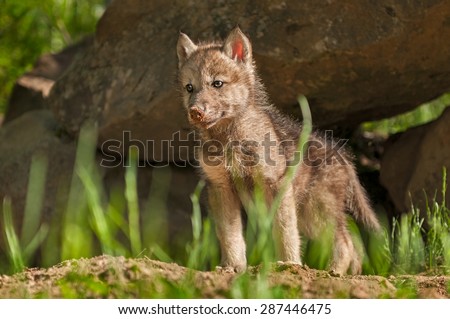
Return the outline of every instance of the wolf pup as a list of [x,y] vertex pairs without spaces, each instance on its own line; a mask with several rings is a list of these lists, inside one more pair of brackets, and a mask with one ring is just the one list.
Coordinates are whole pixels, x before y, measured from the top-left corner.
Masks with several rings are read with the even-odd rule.
[[[183,102],[190,123],[200,134],[203,144],[197,155],[203,174],[207,181],[209,208],[216,222],[216,231],[220,242],[222,266],[240,272],[246,269],[246,247],[243,235],[243,223],[241,219],[241,209],[247,196],[252,193],[257,182],[261,183],[269,207],[283,184],[285,173],[295,154],[301,128],[299,123],[279,113],[269,102],[264,88],[256,72],[252,57],[252,47],[250,41],[237,26],[227,37],[223,43],[194,43],[187,35],[180,33],[177,45],[179,80]],[[361,272],[362,252],[355,248],[348,230],[346,213],[351,213],[358,222],[373,230],[378,230],[380,225],[368,202],[365,192],[360,184],[349,156],[315,132],[310,136],[305,159],[299,163],[296,175],[286,189],[273,221],[273,231],[279,258],[284,262],[301,264],[300,233],[310,238],[318,237],[328,224],[334,232],[334,243],[331,270],[339,274],[351,273],[356,274]]]

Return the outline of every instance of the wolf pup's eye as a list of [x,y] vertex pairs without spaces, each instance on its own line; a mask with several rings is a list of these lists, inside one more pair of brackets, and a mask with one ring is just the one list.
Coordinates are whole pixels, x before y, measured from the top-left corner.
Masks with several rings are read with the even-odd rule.
[[187,91],[187,92],[192,93],[194,89],[192,84],[187,84],[185,87]]
[[217,80],[213,82],[212,85],[213,87],[217,88],[221,88],[223,86],[223,82],[219,80]]

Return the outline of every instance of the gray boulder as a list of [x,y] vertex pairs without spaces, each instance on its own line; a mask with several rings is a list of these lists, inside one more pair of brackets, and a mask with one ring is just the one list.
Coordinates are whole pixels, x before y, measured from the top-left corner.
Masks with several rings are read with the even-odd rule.
[[[450,176],[450,149],[449,145],[450,127],[450,108],[447,108],[438,119],[428,124],[411,129],[399,136],[392,138],[390,144],[386,149],[381,163],[380,178],[381,183],[387,190],[397,209],[401,212],[407,212],[411,207],[412,202],[421,212],[425,214],[427,200],[431,203],[435,196],[438,203],[442,202],[443,168],[447,170],[448,176]],[[449,178],[447,176],[447,183],[446,204],[450,203]]]
[[[393,2],[355,1],[317,1],[313,0],[276,2],[270,1],[204,1],[200,2],[174,1],[169,4],[165,1],[122,0],[112,2],[99,22],[95,36],[95,44],[54,86],[49,99],[49,103],[57,118],[69,133],[76,134],[86,117],[98,119],[100,143],[113,140],[122,142],[121,150],[127,150],[129,140],[150,141],[155,145],[146,146],[139,156],[150,161],[175,160],[180,157],[177,150],[160,149],[164,141],[171,140],[177,131],[183,139],[190,130],[177,93],[175,44],[180,30],[199,40],[221,39],[237,24],[252,39],[256,63],[273,102],[286,113],[300,116],[296,98],[299,93],[306,94],[311,104],[314,124],[321,127],[354,127],[363,121],[379,119],[401,113],[435,97],[450,89],[450,46],[446,45],[450,36],[450,2],[442,0],[415,1],[399,0]],[[129,132],[129,139],[124,140],[123,131]],[[190,152],[184,152],[181,157],[188,157]]]

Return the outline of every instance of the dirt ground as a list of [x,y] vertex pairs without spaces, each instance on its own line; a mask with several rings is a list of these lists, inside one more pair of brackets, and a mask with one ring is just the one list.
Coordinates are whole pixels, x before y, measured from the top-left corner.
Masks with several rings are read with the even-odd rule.
[[138,259],[128,259],[121,257],[101,256],[89,259],[69,260],[48,269],[31,268],[12,276],[0,275],[0,298],[201,298],[264,297],[264,292],[256,296],[254,290],[265,289],[272,292],[281,291],[271,297],[298,298],[450,298],[450,276],[433,276],[427,275],[409,276],[391,276],[387,278],[379,276],[333,276],[326,272],[293,265],[274,265],[273,270],[269,272],[265,287],[254,288],[261,275],[256,267],[250,268],[245,276],[220,271],[204,272],[190,270],[173,263],[165,263],[144,258]]

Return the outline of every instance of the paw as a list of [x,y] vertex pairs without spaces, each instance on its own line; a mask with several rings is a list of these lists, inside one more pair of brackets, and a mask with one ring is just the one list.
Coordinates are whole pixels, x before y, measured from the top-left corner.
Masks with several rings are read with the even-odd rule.
[[220,273],[241,273],[246,271],[247,267],[246,263],[241,265],[233,265],[235,266],[230,265],[216,266],[215,270]]
[[233,267],[229,266],[216,266],[215,271],[222,274],[225,273],[235,273],[235,271]]
[[328,271],[330,272],[328,272],[331,277],[341,277],[345,274],[344,273],[333,268]]

